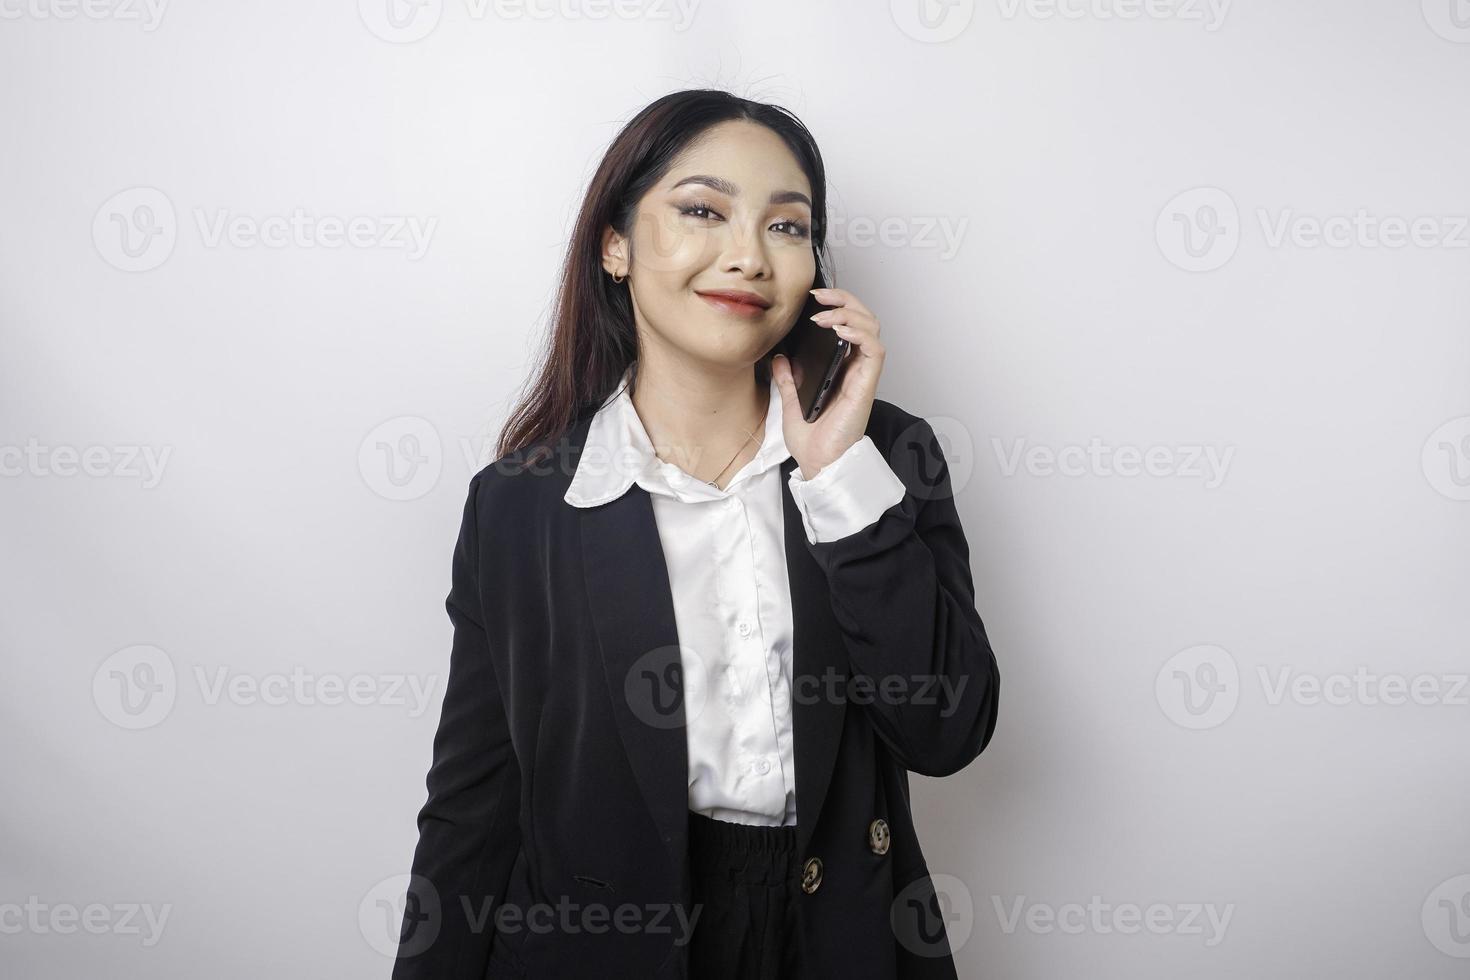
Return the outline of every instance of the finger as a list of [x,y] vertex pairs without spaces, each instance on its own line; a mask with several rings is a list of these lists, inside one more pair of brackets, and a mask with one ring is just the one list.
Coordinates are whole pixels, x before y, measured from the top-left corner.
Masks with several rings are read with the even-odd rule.
[[846,290],[835,287],[821,287],[811,290],[817,301],[829,306],[840,306],[871,315],[871,311],[853,294]]
[[771,366],[772,374],[776,381],[782,404],[781,409],[784,424],[790,422],[805,421],[801,407],[797,382],[792,373],[792,364],[786,356],[778,355],[772,358]]
[[833,310],[819,312],[811,317],[811,321],[826,327],[837,324],[846,324],[876,336],[880,329],[877,320],[868,313],[849,308],[838,308]]
[[872,359],[884,357],[885,350],[879,340],[870,333],[863,333],[844,326],[838,326],[833,328],[840,338],[849,341],[855,351],[851,356]]
[[879,344],[877,323],[869,317],[852,314],[845,317],[835,317],[825,321],[814,321],[825,327],[834,331],[838,336],[870,348]]
[[840,382],[829,404],[834,406],[851,402],[857,404],[869,403],[876,395],[877,384],[882,366],[882,352],[870,350],[855,343],[850,350],[849,362],[843,370]]

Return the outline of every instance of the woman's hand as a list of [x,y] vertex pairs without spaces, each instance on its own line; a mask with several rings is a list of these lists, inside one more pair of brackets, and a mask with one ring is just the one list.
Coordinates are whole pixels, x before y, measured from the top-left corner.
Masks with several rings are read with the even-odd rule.
[[780,354],[772,360],[772,372],[781,393],[783,433],[787,448],[795,458],[804,478],[810,480],[864,436],[875,396],[885,354],[879,339],[880,326],[874,315],[848,291],[833,287],[811,290],[820,303],[838,308],[818,313],[812,320],[822,327],[834,330],[853,345],[840,378],[837,393],[831,394],[816,422],[806,423],[790,362]]

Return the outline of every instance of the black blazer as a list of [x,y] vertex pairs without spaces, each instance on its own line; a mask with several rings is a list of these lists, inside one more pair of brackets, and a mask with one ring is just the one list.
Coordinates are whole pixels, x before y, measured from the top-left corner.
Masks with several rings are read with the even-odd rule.
[[[675,615],[651,498],[636,482],[616,501],[583,510],[563,501],[592,417],[588,410],[553,444],[550,460],[526,464],[523,452],[495,461],[471,478],[446,606],[455,632],[393,980],[480,980],[484,977],[684,979],[692,899],[687,861],[687,759]],[[945,459],[930,424],[879,398],[866,429],[909,492],[870,526],[838,541],[810,544],[785,478],[797,466],[794,457],[781,464],[787,564],[793,604],[793,707],[799,856],[805,871],[799,911],[810,977],[955,978],[943,919],[910,813],[907,771],[938,777],[962,770],[987,746],[995,729],[1000,674],[975,602],[968,547],[956,512]],[[871,687],[844,686],[861,676],[873,679]]]

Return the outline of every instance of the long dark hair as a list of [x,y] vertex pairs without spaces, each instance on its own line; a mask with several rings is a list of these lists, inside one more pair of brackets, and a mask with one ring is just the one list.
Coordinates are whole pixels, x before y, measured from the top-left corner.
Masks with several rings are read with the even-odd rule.
[[[748,100],[718,89],[693,89],[670,93],[649,104],[624,126],[608,148],[590,182],[576,220],[558,288],[550,341],[534,383],[504,424],[496,447],[497,460],[532,449],[520,462],[534,462],[552,441],[606,400],[638,354],[635,319],[627,280],[615,284],[602,266],[602,236],[607,225],[627,236],[639,200],[664,177],[677,155],[708,128],[728,120],[746,120],[766,126],[783,139],[807,176],[812,190],[813,215],[811,239],[816,265],[815,287],[829,286],[830,257],[826,245],[826,188],[824,164],[814,139],[801,120],[782,107]],[[769,383],[771,349],[756,365],[757,382]]]

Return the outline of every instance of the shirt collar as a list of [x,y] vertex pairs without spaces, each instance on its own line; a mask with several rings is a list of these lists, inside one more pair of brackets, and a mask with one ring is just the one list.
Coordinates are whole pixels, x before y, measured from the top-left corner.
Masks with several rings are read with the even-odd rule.
[[[618,498],[635,482],[651,493],[659,493],[685,500],[718,499],[728,496],[731,488],[719,489],[694,478],[675,465],[659,459],[627,390],[634,370],[630,364],[613,393],[605,400],[591,420],[584,445],[564,500],[577,507],[594,507]],[[772,374],[763,441],[756,455],[736,475],[742,482],[791,458],[783,437],[781,393]]]

